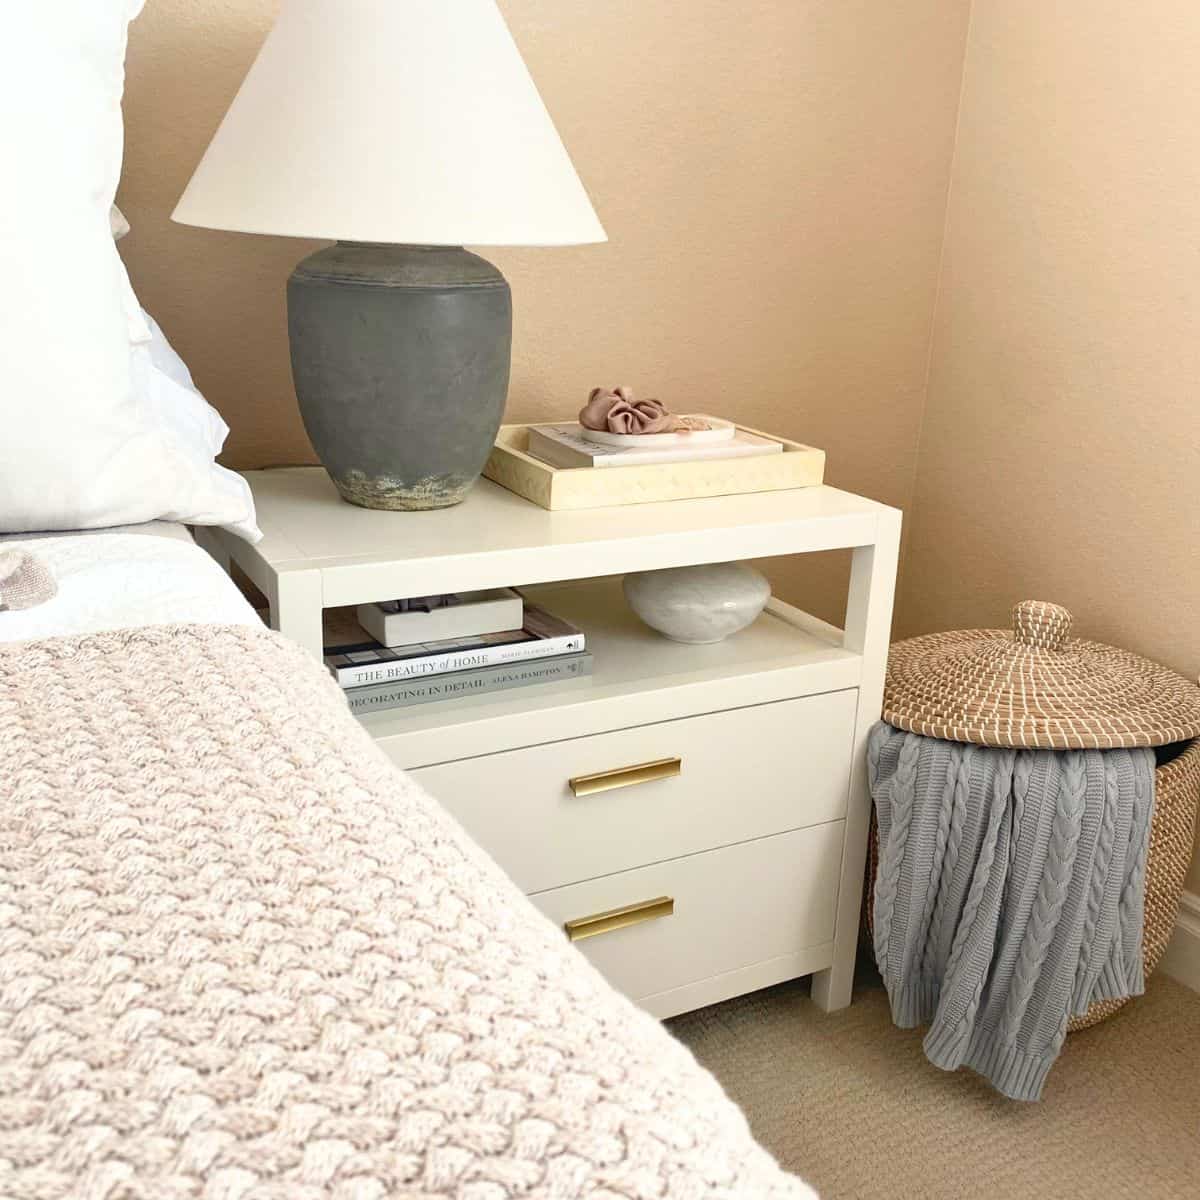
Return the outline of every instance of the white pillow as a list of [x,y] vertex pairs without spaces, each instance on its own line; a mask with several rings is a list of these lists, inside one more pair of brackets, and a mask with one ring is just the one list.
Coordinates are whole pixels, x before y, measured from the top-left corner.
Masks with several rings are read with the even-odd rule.
[[95,528],[167,518],[189,523],[226,525],[254,538],[253,513],[244,484],[238,489],[213,461],[212,416],[201,398],[153,366],[150,328],[142,318],[112,239],[110,219],[123,153],[122,101],[127,23],[141,10],[143,0],[39,0],[6,6],[0,49],[0,112],[5,113],[5,170],[21,184],[0,191],[0,533]]
[[256,524],[252,494],[245,478],[212,462],[221,449],[230,430],[223,419],[194,386],[190,372],[152,317],[139,308],[139,312],[150,333],[150,341],[133,347],[135,390],[147,408],[147,420],[157,425],[164,443],[171,447],[173,461],[186,463],[195,457],[211,465],[197,477],[185,473],[178,479],[172,509],[161,512],[160,517],[195,525],[222,525],[253,543],[263,537]]

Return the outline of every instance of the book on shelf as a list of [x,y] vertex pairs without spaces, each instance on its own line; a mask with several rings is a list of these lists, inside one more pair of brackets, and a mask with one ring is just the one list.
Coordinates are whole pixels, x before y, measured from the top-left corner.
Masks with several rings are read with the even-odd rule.
[[528,426],[528,454],[552,466],[567,469],[588,467],[605,468],[753,457],[783,453],[783,445],[778,441],[739,428],[731,440],[715,443],[683,444],[651,449],[630,448],[592,443],[583,436],[580,425],[576,422]]
[[521,628],[524,618],[522,595],[511,589],[499,588],[425,598],[426,604],[410,604],[403,610],[395,603],[378,603],[357,606],[356,620],[370,636],[384,646],[395,647],[446,639],[476,636]]
[[356,714],[405,707],[425,703],[561,681],[591,675],[593,668],[593,655],[585,651],[545,659],[503,664],[423,678],[402,680],[347,689],[345,695],[351,711]]
[[366,640],[343,642],[331,640],[328,625],[324,661],[341,687],[348,688],[421,678],[581,652],[587,647],[582,631],[536,606],[526,604],[523,628],[469,637],[440,640],[398,647],[388,647],[367,636],[356,623],[352,626]]

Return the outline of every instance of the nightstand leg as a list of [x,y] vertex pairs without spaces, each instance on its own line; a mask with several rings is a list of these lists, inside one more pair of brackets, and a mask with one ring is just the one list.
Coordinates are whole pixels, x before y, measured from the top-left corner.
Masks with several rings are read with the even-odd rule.
[[855,549],[845,623],[845,646],[863,655],[863,668],[854,733],[852,765],[835,929],[833,964],[812,977],[812,998],[818,1007],[829,1012],[850,1004],[855,966],[871,804],[866,771],[866,745],[869,731],[879,719],[890,638],[901,523],[898,511],[880,515],[876,544]]
[[268,594],[271,616],[271,627],[302,646],[318,659],[323,658],[323,600],[320,572],[312,571],[288,571],[275,577]]

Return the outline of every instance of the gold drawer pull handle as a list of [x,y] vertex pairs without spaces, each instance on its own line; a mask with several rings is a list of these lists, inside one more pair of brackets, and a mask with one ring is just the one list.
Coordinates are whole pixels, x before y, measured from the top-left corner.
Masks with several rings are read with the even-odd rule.
[[569,939],[573,942],[672,915],[674,911],[674,897],[660,897],[651,900],[565,922],[564,927]]
[[584,797],[611,790],[679,776],[682,769],[682,760],[677,756],[640,764],[574,777],[569,780],[569,785],[575,797]]

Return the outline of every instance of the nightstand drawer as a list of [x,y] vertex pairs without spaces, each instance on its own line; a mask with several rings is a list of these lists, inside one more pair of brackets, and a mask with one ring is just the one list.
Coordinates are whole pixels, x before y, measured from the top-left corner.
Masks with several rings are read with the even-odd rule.
[[455,816],[528,894],[781,832],[836,820],[845,815],[857,691],[848,690],[633,728],[425,768],[412,772]]
[[697,1005],[663,996],[716,976],[730,975],[758,964],[778,964],[778,973],[764,982],[793,977],[829,965],[845,823],[840,821],[724,848],[535,895],[531,899],[549,918],[577,937],[576,944],[612,984],[662,1017]]

